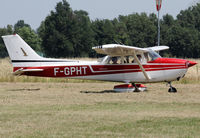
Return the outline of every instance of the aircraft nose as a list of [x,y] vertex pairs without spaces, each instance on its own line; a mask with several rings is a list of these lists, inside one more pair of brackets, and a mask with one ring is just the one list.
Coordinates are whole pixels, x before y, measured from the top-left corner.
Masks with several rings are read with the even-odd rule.
[[186,63],[188,67],[191,67],[197,64],[197,62],[191,61],[187,61]]

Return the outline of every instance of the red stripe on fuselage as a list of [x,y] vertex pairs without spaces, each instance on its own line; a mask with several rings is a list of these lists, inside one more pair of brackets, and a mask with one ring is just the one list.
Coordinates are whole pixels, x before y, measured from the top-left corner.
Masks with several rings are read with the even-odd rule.
[[[57,66],[52,66],[32,67],[15,67],[14,70],[15,71],[19,69],[43,69],[43,71],[33,72],[26,72],[23,74],[22,75],[36,76],[47,77],[77,77],[82,76],[101,75],[117,74],[122,73],[129,73],[142,72],[139,66],[135,64],[118,64],[114,65],[85,65]],[[182,59],[168,58],[158,58],[157,60],[151,61],[144,65],[143,66],[146,72],[147,71],[159,71],[170,70],[181,69],[185,69],[189,68],[186,65],[186,60]]]
[[[122,65],[118,64],[120,65],[87,65],[69,66],[53,66],[35,67],[15,67],[14,70],[15,71],[22,68],[25,69],[42,69],[45,71],[31,72],[26,72],[22,75],[34,76],[47,77],[76,77],[81,76],[100,75],[118,74],[121,73],[130,73],[141,72],[141,70],[139,66],[137,65]],[[152,65],[148,64],[150,65],[143,65],[145,71],[155,71],[181,69],[186,69],[186,68],[185,64],[162,64]]]

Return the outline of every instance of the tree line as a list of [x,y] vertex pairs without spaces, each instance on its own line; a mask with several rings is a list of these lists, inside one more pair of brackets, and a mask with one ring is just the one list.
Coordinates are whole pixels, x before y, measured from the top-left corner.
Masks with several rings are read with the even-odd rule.
[[[145,13],[134,13],[126,16],[120,15],[116,18],[111,20],[107,19],[102,20],[98,19],[92,21],[86,11],[78,10],[73,11],[69,4],[66,0],[63,0],[56,4],[55,10],[51,11],[49,15],[41,23],[40,27],[35,31],[27,24],[23,20],[19,20],[14,26],[9,25],[5,28],[0,28],[0,36],[9,34],[18,33],[34,50],[47,57],[95,57],[99,56],[91,48],[95,46],[112,43],[116,43],[140,47],[149,47],[157,45],[157,25],[158,17],[153,13],[148,15]],[[164,15],[161,20],[161,45],[166,45],[170,47],[169,51],[161,54],[172,57],[193,58],[200,58],[200,4],[197,3],[195,6],[190,6],[187,10],[183,10],[178,14],[176,20],[169,14]],[[0,57],[4,57],[8,56],[2,39],[0,39]]]

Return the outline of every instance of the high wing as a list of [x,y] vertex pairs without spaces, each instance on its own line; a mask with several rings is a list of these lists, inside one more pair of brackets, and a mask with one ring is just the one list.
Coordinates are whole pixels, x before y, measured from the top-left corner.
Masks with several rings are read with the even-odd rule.
[[137,57],[136,54],[139,53],[148,52],[150,50],[157,51],[169,49],[169,47],[167,46],[157,46],[146,48],[141,48],[130,46],[123,45],[117,44],[106,44],[108,45],[104,45],[91,48],[94,49],[97,53],[102,54],[113,56],[128,56],[133,55],[136,60],[136,61],[143,73],[144,77],[148,80],[152,79],[151,78],[147,73],[143,67],[142,63],[140,61]]
[[42,69],[25,69],[21,68],[17,70],[12,74],[16,75],[20,75],[24,73],[25,72],[40,72],[44,70]]
[[106,45],[98,46],[91,48],[94,49],[97,53],[102,54],[113,56],[124,56],[133,55],[135,51],[135,53],[137,53],[146,52],[150,50],[157,51],[159,51],[169,49],[169,47],[167,46],[158,46],[146,48],[141,48],[130,46],[123,45],[117,44],[108,44]]
[[143,48],[149,50],[150,49],[154,51],[158,51],[156,52],[169,49],[169,47],[167,46],[153,46],[155,47]]
[[146,52],[147,50],[148,49],[144,49],[135,47],[122,45],[116,44],[108,44],[106,45],[98,46],[91,48],[94,49],[97,53],[102,54],[113,56],[124,56],[133,55],[135,50],[135,52],[143,51],[141,52]]

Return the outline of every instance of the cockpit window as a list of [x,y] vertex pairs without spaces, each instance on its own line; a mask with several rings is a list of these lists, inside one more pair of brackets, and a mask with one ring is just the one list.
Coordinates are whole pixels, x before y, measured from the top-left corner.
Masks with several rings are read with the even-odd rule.
[[106,57],[101,57],[103,58],[98,58],[97,62],[98,61],[99,62],[103,62]]
[[110,56],[104,56],[106,57],[99,58],[97,61],[101,63],[106,63],[107,64],[110,60]]
[[153,60],[158,59],[156,58],[161,58],[161,56],[159,54],[152,50],[149,50],[149,55],[152,59]]

